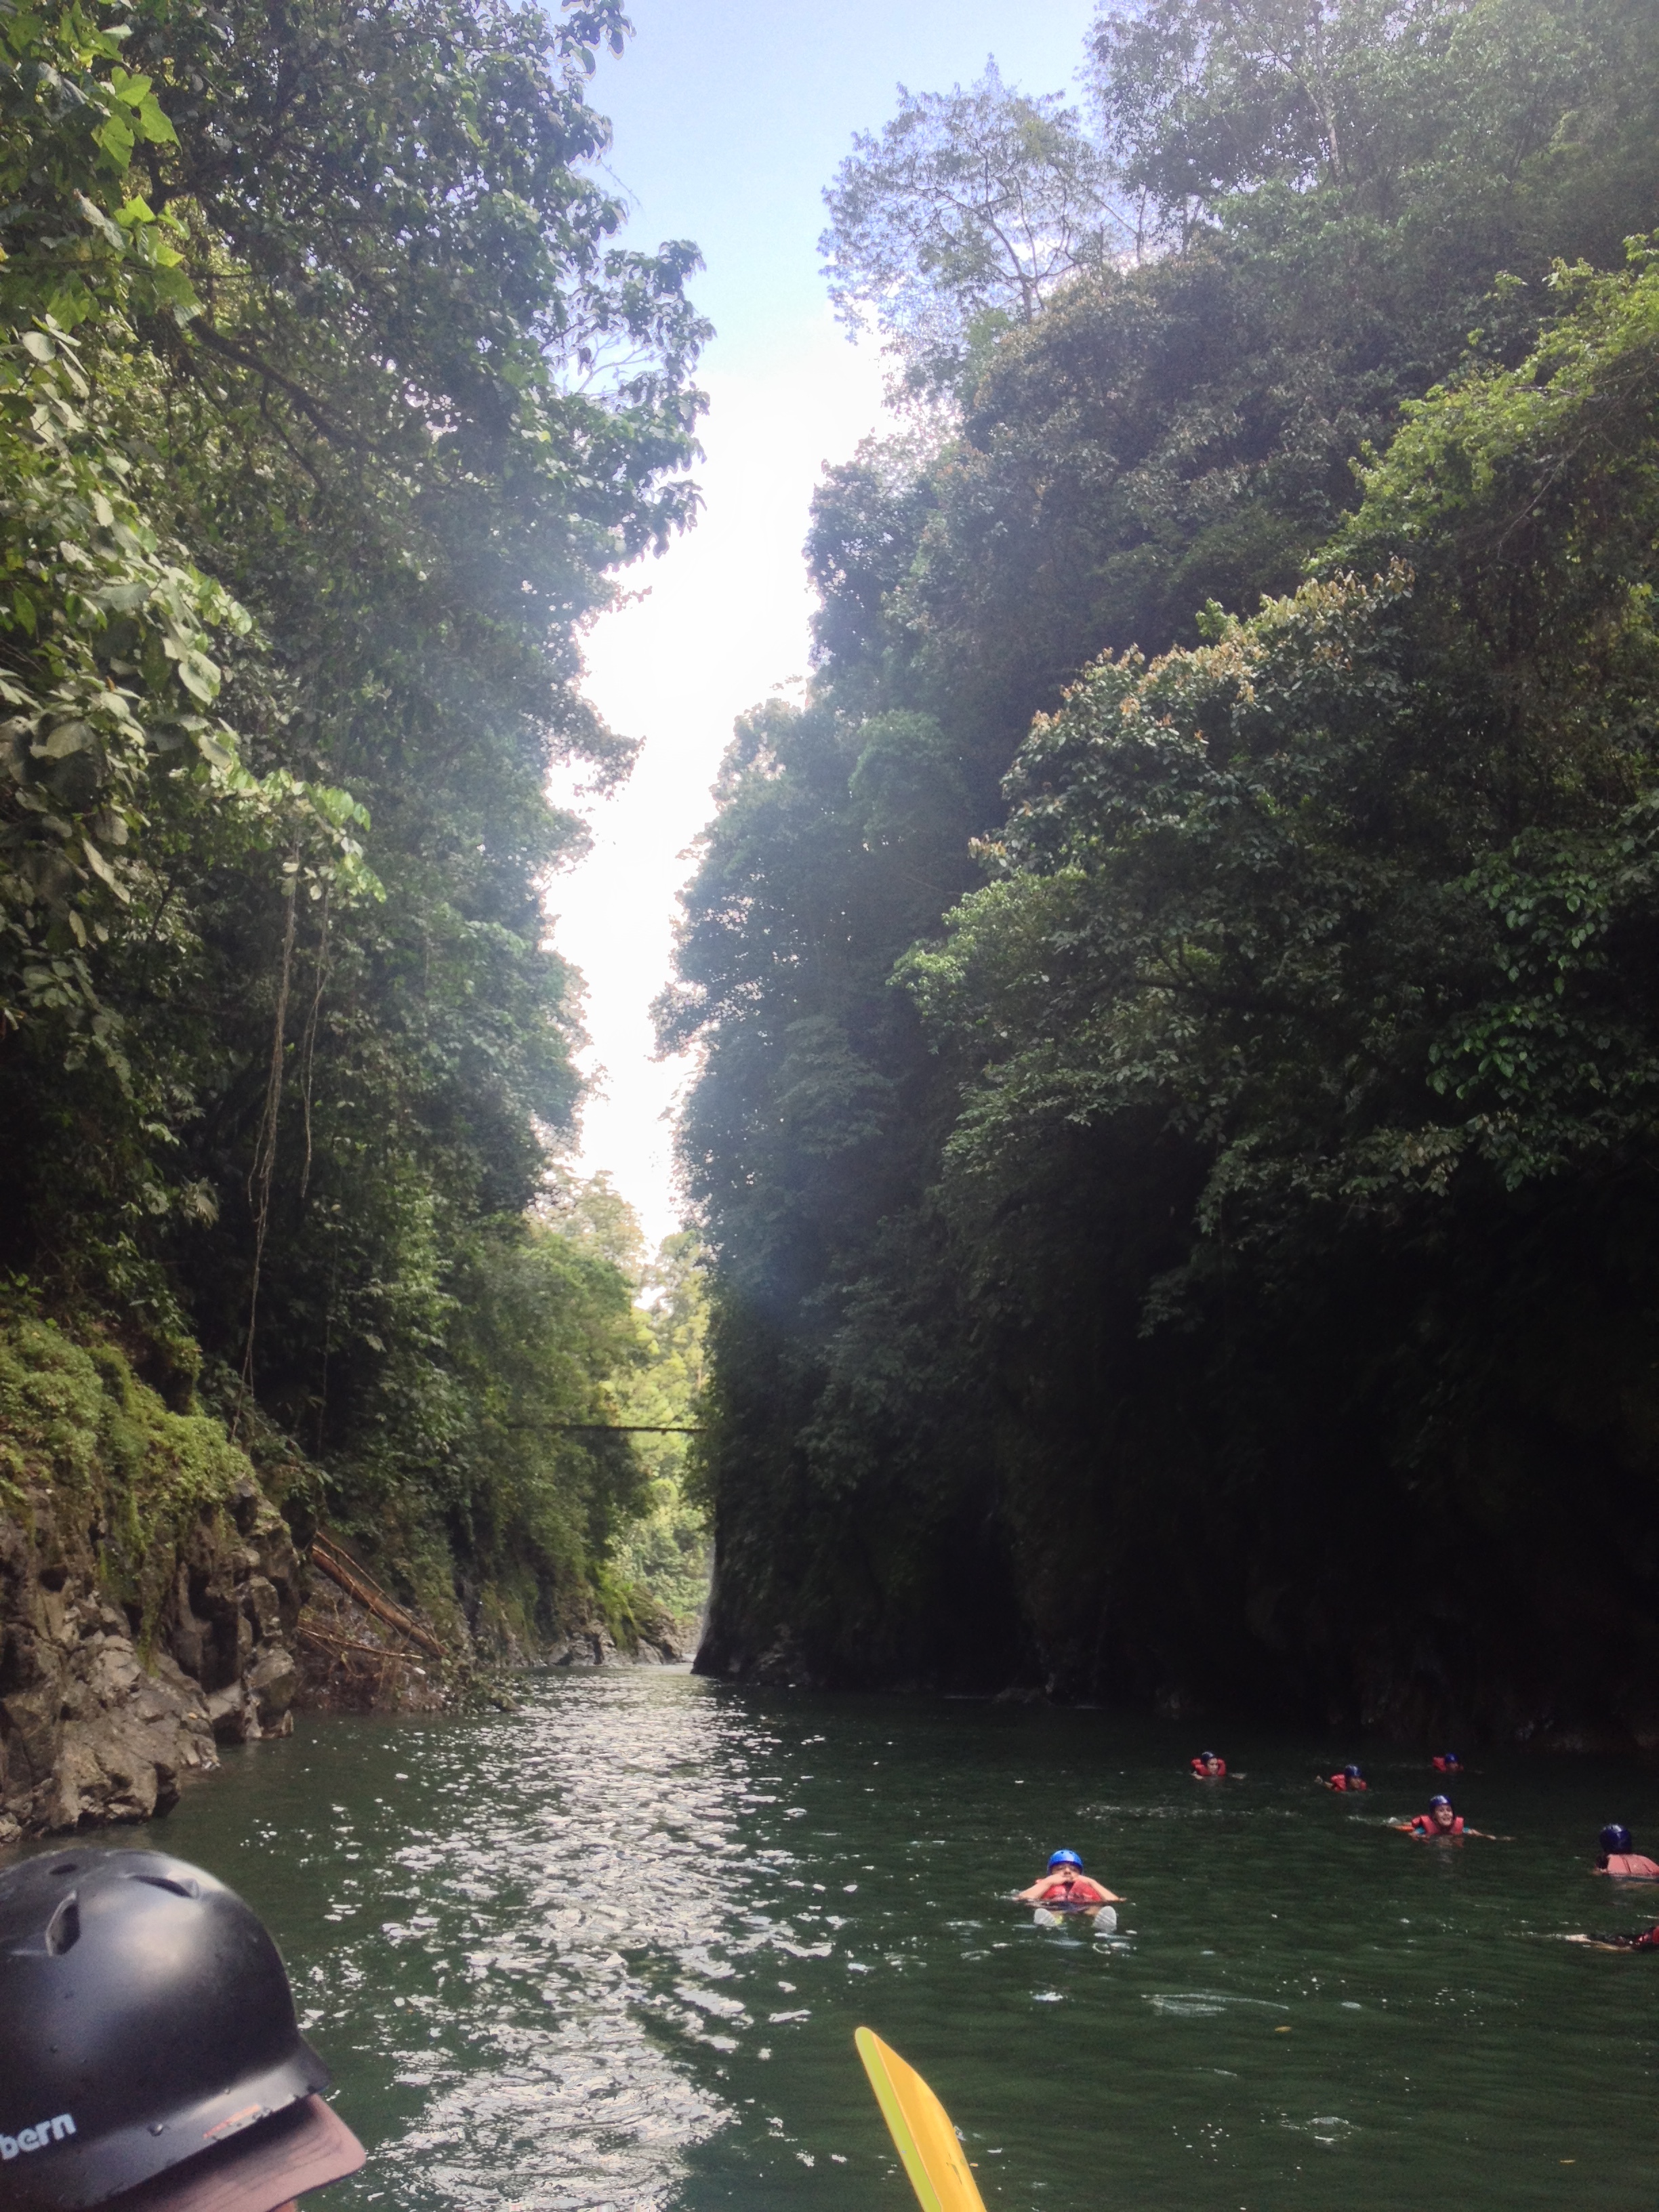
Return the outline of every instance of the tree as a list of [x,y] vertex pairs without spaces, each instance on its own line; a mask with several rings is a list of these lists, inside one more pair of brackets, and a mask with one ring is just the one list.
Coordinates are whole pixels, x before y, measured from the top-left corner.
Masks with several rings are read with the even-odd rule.
[[[635,1448],[650,1478],[651,1509],[629,1532],[617,1553],[617,1571],[648,1590],[670,1612],[685,1644],[693,1644],[708,1591],[710,1551],[706,1501],[702,1493],[702,1438],[699,1433],[659,1433],[638,1436]],[[708,1307],[705,1261],[694,1231],[671,1234],[643,1275],[643,1318],[653,1346],[652,1361],[635,1375],[623,1401],[625,1419],[671,1430],[700,1431],[706,1405]]]
[[[1149,141],[1170,157],[1171,228],[1142,263],[1079,270],[963,364],[934,438],[869,450],[825,482],[808,552],[822,593],[817,672],[805,708],[756,717],[734,747],[688,912],[667,1034],[703,1049],[684,1150],[711,1255],[711,1472],[719,1565],[708,1663],[797,1679],[1218,1692],[1412,1723],[1463,1694],[1494,1716],[1561,1694],[1583,1713],[1636,1713],[1635,1695],[1589,1682],[1557,1626],[1580,1600],[1528,1581],[1540,1664],[1505,1641],[1503,1686],[1471,1656],[1500,1636],[1497,1588],[1544,1540],[1572,1454],[1644,1469],[1635,1358],[1651,1311],[1642,1229],[1626,1249],[1615,1225],[1645,1181],[1647,853],[1635,805],[1648,744],[1641,316],[1625,276],[1589,276],[1580,315],[1552,259],[1612,273],[1659,190],[1659,74],[1642,6],[1499,4],[1380,18],[1214,12],[1195,3],[1146,21],[1192,62],[1145,67]],[[1596,1501],[1565,1543],[1581,1592],[1607,1592],[1634,1668],[1645,1583],[1597,1568],[1618,1546]],[[1491,1573],[1467,1603],[1438,1564],[1460,1550]],[[1298,84],[1317,32],[1329,117]],[[1517,437],[1490,507],[1498,423]],[[995,1632],[966,1640],[954,1588]]]
[[[1079,1556],[1048,1538],[1030,1468],[1009,1456],[1007,1503],[1059,1680],[1240,1680],[1280,1698],[1322,1683],[1407,1723],[1425,1666],[1492,1719],[1528,1667],[1629,1722],[1650,1581],[1610,1533],[1631,1498],[1577,1486],[1584,1455],[1646,1468],[1644,1335],[1659,1288],[1641,1254],[1659,1126],[1659,847],[1655,841],[1653,461],[1659,449],[1659,271],[1613,278],[1563,272],[1561,319],[1516,371],[1474,373],[1423,403],[1366,482],[1364,503],[1298,593],[1152,664],[1132,653],[1097,665],[1022,750],[997,880],[957,908],[947,942],[908,963],[938,1045],[967,1076],[939,1192],[961,1256],[968,1322],[1100,1541]],[[1559,1625],[1568,1583],[1599,1571],[1610,1640],[1607,1679],[1584,1682]],[[1214,1607],[1193,1641],[1176,1560],[1202,1561]],[[1500,1638],[1510,1683],[1468,1663],[1461,1638]]]
[[[0,610],[6,777],[0,800],[0,1039],[33,1020],[56,1032],[77,1070],[95,1054],[124,1081],[131,1076],[120,1018],[98,992],[105,949],[153,936],[168,847],[193,836],[250,853],[284,842],[344,894],[371,886],[355,835],[367,819],[346,793],[280,774],[256,781],[240,763],[236,733],[210,714],[222,687],[216,633],[228,642],[251,628],[244,610],[197,568],[135,494],[131,461],[110,435],[107,401],[91,377],[131,390],[155,379],[149,363],[106,356],[100,332],[129,313],[186,323],[200,305],[185,268],[179,226],[159,218],[136,186],[134,152],[177,144],[148,77],[122,66],[125,42],[72,7],[10,21],[0,69],[0,162],[11,211],[11,241],[0,290],[10,338],[0,349],[0,441],[4,447],[6,599]],[[63,236],[64,207],[76,210],[71,237]]]
[[[13,1139],[0,1166],[0,1252],[64,1300],[178,1340],[197,1332],[229,1411],[252,1395],[329,1466],[337,1514],[362,1506],[417,1553],[493,1524],[450,1510],[509,1326],[463,1344],[454,1314],[467,1285],[545,1345],[583,1303],[547,1304],[521,1228],[580,1096],[574,980],[546,937],[544,886],[586,833],[547,793],[556,760],[614,781],[633,754],[580,698],[580,632],[628,560],[663,546],[695,514],[696,354],[707,330],[684,292],[696,250],[626,246],[619,203],[594,174],[609,133],[585,98],[595,53],[624,36],[617,6],[325,0],[214,14],[187,0],[149,0],[113,31],[71,6],[9,23],[0,64],[0,157],[11,204],[0,307],[10,319],[0,425],[12,495],[1,514],[0,665],[13,718],[0,777],[0,1109]],[[604,1471],[568,1450],[558,1464],[592,1571],[638,1488],[631,1460]],[[627,1275],[595,1258],[610,1296]]]
[[1431,215],[1437,190],[1463,225],[1484,225],[1516,188],[1546,197],[1550,173],[1565,181],[1592,136],[1603,141],[1602,161],[1614,167],[1643,131],[1651,94],[1650,30],[1642,9],[1615,0],[1476,8],[1462,0],[1156,0],[1140,8],[1102,0],[1091,37],[1092,88],[1103,155],[1122,191],[1143,198],[1163,222],[1165,243],[1187,247],[1206,230],[1240,220],[1239,195],[1265,196],[1270,220],[1285,220],[1282,197],[1334,196],[1346,212],[1393,224],[1415,203]]
[[861,133],[824,198],[832,221],[820,241],[831,299],[854,332],[872,317],[919,390],[949,386],[1000,328],[1030,324],[1059,283],[1106,258],[1114,230],[1100,163],[1076,116],[1057,95],[1029,97],[1006,88],[994,63],[966,92],[914,95],[901,86],[899,111],[878,137]]
[[[1166,218],[1176,217],[1184,239],[1194,217],[1212,217],[1227,195],[1273,180],[1299,190],[1381,182],[1384,172],[1430,152],[1449,104],[1443,64],[1447,33],[1465,11],[1461,0],[1208,0],[1200,6],[1159,0],[1141,9],[1102,6],[1091,38],[1095,94],[1107,141],[1127,187],[1147,194]],[[1401,100],[1389,77],[1413,80],[1418,99]]]

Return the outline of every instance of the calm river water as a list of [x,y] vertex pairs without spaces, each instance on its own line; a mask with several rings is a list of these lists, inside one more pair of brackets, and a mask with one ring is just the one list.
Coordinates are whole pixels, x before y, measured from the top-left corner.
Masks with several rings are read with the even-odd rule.
[[[1437,1849],[1387,1831],[1437,1787],[1424,1753],[1372,1752],[1370,1797],[1345,1802],[1311,1785],[1356,1747],[1318,1738],[1231,1735],[1223,1747],[1243,1778],[1206,1786],[1186,1776],[1194,1733],[1094,1712],[738,1692],[667,1671],[581,1674],[532,1689],[520,1712],[480,1722],[312,1720],[291,1742],[252,1747],[143,1838],[207,1865],[243,1891],[279,1936],[312,2036],[335,2067],[338,2106],[372,2148],[367,2173],[319,2201],[329,2212],[538,2212],[595,2207],[900,2212],[911,2202],[851,2045],[866,2021],[923,2069],[966,2136],[990,2209],[1404,2208],[1433,2197],[1467,2209],[1651,2206],[1659,2185],[1655,2091],[1659,1957],[1599,1954],[1553,1940],[1574,1927],[1635,1927],[1659,1916],[1659,1888],[1621,1893],[1589,1873],[1599,1826],[1618,1816],[1659,1845],[1659,1771],[1630,1763],[1488,1756],[1457,1794],[1470,1818],[1516,1840]],[[1064,1843],[1130,1900],[1115,1949],[1041,1931],[1005,1895]]]

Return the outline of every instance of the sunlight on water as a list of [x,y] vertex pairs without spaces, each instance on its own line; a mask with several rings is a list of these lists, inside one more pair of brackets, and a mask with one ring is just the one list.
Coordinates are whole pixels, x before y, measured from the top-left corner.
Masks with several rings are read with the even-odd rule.
[[[1659,1962],[1564,1946],[1565,1930],[1659,1918],[1659,1893],[1618,1893],[1589,1875],[1596,1829],[1614,1816],[1659,1841],[1659,1786],[1644,1765],[1514,1757],[1486,1759],[1458,1793],[1472,1817],[1517,1839],[1440,1850],[1389,1833],[1386,1818],[1419,1809],[1435,1784],[1421,1753],[1376,1753],[1368,1799],[1330,1799],[1311,1780],[1353,1747],[1280,1736],[1228,1739],[1243,1778],[1216,1786],[1188,1779],[1184,1733],[1097,1713],[738,1692],[672,1672],[586,1674],[531,1688],[522,1712],[478,1722],[309,1722],[293,1741],[239,1753],[150,1837],[232,1880],[270,1920],[290,1962],[309,2032],[336,2069],[337,2102],[373,2150],[367,2173],[319,2200],[319,2212],[869,2212],[911,2202],[850,2047],[854,2026],[867,2020],[929,2075],[963,2131],[989,2208],[1079,2212],[1120,2205],[1261,2212],[1291,2204],[1390,2209],[1432,2191],[1482,2212],[1534,2204],[1631,2212],[1659,2186],[1652,2119]],[[1127,1899],[1109,1942],[1070,1923],[1042,1930],[1005,1895],[1066,1843]]]

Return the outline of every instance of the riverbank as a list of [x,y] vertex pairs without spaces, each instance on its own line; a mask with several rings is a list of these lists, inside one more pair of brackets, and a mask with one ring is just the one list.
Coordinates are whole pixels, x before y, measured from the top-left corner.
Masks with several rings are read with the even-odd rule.
[[321,1479],[254,1419],[240,1444],[197,1400],[195,1368],[185,1358],[170,1369],[154,1346],[125,1346],[91,1326],[74,1333],[40,1316],[17,1315],[0,1322],[0,1841],[144,1820],[172,1810],[186,1784],[216,1769],[225,1748],[289,1735],[295,1711],[439,1711],[502,1702],[501,1679],[532,1665],[599,1662],[626,1649],[658,1661],[680,1656],[670,1621],[641,1592],[628,1592],[623,1617],[614,1622],[578,1587],[556,1640],[533,1639],[521,1614],[483,1584],[470,1613],[453,1593],[440,1622],[386,1597],[369,1565],[360,1565],[362,1601],[307,1565],[283,1506],[310,1542]]
[[[76,1340],[48,1321],[24,1316],[0,1331],[0,1838],[147,1818],[175,1804],[185,1781],[216,1766],[220,1746],[287,1732],[300,1678],[292,1644],[306,1588],[290,1531],[248,1459],[210,1415],[169,1405],[113,1341]],[[187,1401],[190,1378],[179,1376],[176,1395]]]

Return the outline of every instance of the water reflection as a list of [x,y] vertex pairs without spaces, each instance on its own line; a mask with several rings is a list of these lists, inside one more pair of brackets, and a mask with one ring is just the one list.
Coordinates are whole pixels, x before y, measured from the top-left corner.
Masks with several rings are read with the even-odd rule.
[[[424,1820],[418,1832],[379,1855],[374,1869],[336,1886],[335,1911],[379,1922],[338,1953],[310,2021],[324,2049],[358,2031],[368,1980],[391,1995],[380,2056],[392,2090],[419,2094],[419,2117],[386,2141],[361,2199],[407,2205],[653,2208],[667,2203],[681,2175],[680,2152],[719,2125],[723,2106],[651,2029],[665,2019],[681,2039],[733,2049],[722,2023],[750,2025],[744,2006],[719,1988],[771,1933],[730,1924],[748,1872],[736,1824],[751,1799],[750,1768],[766,1740],[709,1701],[639,1697],[629,1678],[593,1679],[528,1729],[490,1726],[486,1757],[475,1730],[425,1731],[419,1750]],[[672,1988],[663,1990],[659,1960],[673,1961]]]

